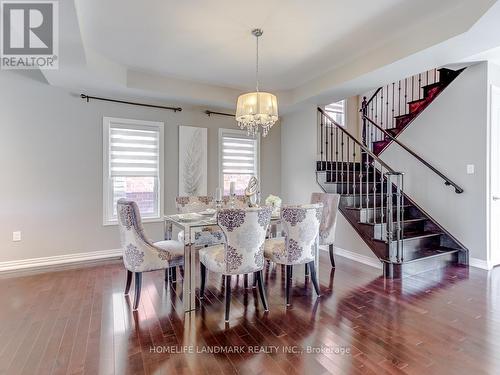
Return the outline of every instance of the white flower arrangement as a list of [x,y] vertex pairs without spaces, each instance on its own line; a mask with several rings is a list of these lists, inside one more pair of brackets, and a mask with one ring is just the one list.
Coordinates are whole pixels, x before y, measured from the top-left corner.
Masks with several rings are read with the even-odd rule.
[[279,212],[281,207],[282,201],[280,197],[278,196],[273,195],[269,195],[265,200],[265,204],[269,206],[273,207],[273,215],[279,215]]

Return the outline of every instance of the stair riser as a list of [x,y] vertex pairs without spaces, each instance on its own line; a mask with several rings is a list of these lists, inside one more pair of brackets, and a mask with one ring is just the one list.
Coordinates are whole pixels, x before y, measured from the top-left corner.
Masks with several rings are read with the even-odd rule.
[[428,258],[424,258],[419,260],[401,264],[384,263],[384,277],[393,279],[402,278],[419,274],[425,272],[440,269],[455,264],[459,263],[459,254],[455,253],[447,253],[439,256]]
[[354,183],[359,184],[361,179],[361,181],[365,182],[367,178],[372,182],[374,174],[372,173],[361,172],[358,170],[354,171],[350,170],[349,172],[345,171],[342,173],[340,170],[339,172],[333,171],[326,171],[326,182],[345,182]]
[[[419,231],[423,232],[425,229],[425,225],[426,221],[422,220],[423,221],[412,222],[414,221],[403,221],[403,233],[408,232],[415,232]],[[373,238],[381,240],[386,240],[387,236],[386,223],[381,224],[374,224],[374,234]],[[394,233],[393,238],[395,241],[396,237],[396,233]]]
[[319,171],[325,171],[340,170],[342,169],[347,170],[348,167],[351,171],[355,167],[358,171],[361,167],[362,163],[360,162],[345,162],[323,161],[317,161],[316,164],[316,170]]
[[[359,210],[358,221],[361,223],[374,223],[374,222],[378,223],[385,222],[385,207],[383,210],[384,214],[384,218],[382,222],[382,209],[380,208],[373,209],[372,207],[367,209],[363,209]],[[411,219],[411,213],[406,209],[403,214],[404,219]],[[396,214],[394,212],[393,216],[393,220],[397,219],[396,218]]]
[[[370,195],[343,196],[341,197],[343,204],[347,207],[367,208],[372,207],[375,203],[375,206],[380,207],[383,200],[384,203],[388,200],[385,195],[383,198],[379,195],[368,194]],[[397,203],[396,202],[396,196],[393,196],[393,204]]]
[[[441,235],[435,235],[433,236],[412,238],[408,238],[403,240],[403,256],[407,256],[410,257],[411,252],[416,252],[422,250],[436,248],[440,246],[441,239]],[[390,244],[389,248],[389,252],[390,256],[395,262],[397,258],[397,244],[395,241]]]
[[424,87],[424,96],[429,96],[434,95],[438,92],[440,91],[441,87],[439,86],[435,86],[433,87]]
[[[369,194],[374,193],[373,183],[354,184],[348,183],[326,183],[332,186],[332,191],[333,191],[339,194],[359,194],[360,192],[364,194],[369,193]],[[382,184],[378,183],[380,184],[375,184],[377,188],[377,191],[382,191],[382,187],[384,192],[386,191],[386,183]]]

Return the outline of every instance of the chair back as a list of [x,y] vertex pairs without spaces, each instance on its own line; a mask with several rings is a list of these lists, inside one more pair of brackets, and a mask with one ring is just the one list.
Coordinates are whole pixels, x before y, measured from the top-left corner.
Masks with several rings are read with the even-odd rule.
[[314,204],[319,203],[323,203],[323,208],[322,219],[320,225],[319,231],[320,241],[320,245],[330,245],[334,243],[336,226],[338,214],[338,207],[340,199],[340,194],[320,193],[312,193],[311,198],[311,203]]
[[179,213],[185,213],[200,212],[210,208],[214,208],[213,196],[177,196],[176,199],[176,208]]
[[316,238],[318,237],[323,208],[323,206],[320,202],[319,204],[314,204],[291,206],[285,206],[281,208],[281,215],[282,223],[285,234],[285,248],[287,260],[287,264],[301,264],[310,262],[315,260],[316,252]]
[[217,215],[217,222],[224,234],[225,238],[225,247],[224,262],[226,266],[226,274],[243,274],[260,271],[264,266],[264,246],[267,230],[270,223],[272,208],[265,206],[264,207],[240,209],[221,209]]
[[[236,195],[235,198],[235,202],[234,200],[235,207],[233,208],[241,208],[243,209],[248,207],[246,195]],[[230,196],[224,196],[223,199],[223,207],[226,208],[231,208],[230,205]]]
[[153,246],[151,242],[146,238],[142,224],[139,209],[137,205],[134,201],[127,200],[122,198],[117,201],[117,215],[120,234],[121,244],[123,252],[123,260],[126,268],[132,271],[137,271],[144,263],[148,254],[144,254],[146,250]]

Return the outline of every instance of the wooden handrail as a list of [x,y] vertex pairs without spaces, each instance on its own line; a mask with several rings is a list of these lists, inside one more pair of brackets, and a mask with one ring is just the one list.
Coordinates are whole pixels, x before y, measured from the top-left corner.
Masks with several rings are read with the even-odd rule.
[[386,130],[377,124],[371,119],[365,115],[363,115],[363,119],[367,120],[369,122],[374,126],[381,131],[388,137],[413,156],[423,164],[430,169],[439,176],[445,181],[445,185],[450,186],[450,185],[454,187],[457,194],[463,193],[465,191],[460,186],[447,177],[442,173],[421,157]]
[[379,87],[370,98],[366,103],[365,105],[368,106],[371,102],[377,95],[382,89],[382,87]]

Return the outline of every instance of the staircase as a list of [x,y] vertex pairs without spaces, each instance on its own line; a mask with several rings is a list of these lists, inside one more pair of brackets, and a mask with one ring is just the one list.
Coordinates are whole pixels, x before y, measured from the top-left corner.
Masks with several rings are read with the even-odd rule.
[[369,118],[388,133],[376,128],[367,120],[363,118],[363,141],[376,156],[380,155],[389,145],[392,141],[391,136],[395,138],[416,118],[422,113],[425,109],[464,69],[456,70],[441,68],[427,71],[385,86],[379,87],[368,100],[364,96],[362,106],[363,117]]
[[[341,194],[339,210],[383,264],[384,276],[388,278],[398,278],[444,267],[451,264],[468,264],[468,250],[404,192],[404,173],[392,169],[378,155],[390,142],[395,141],[432,170],[458,193],[464,190],[395,138],[460,72],[441,69],[436,72],[441,77],[434,82],[422,86],[423,94],[421,98],[407,97],[409,108],[408,113],[396,115],[394,120],[379,124],[369,117],[371,108],[365,99],[361,116],[365,121],[364,143],[350,134],[322,109],[318,107],[318,131],[319,159],[316,164],[317,182],[325,192]],[[372,98],[373,100],[382,90],[377,91]],[[392,109],[386,112],[392,114]],[[396,125],[393,129],[390,124]]]

